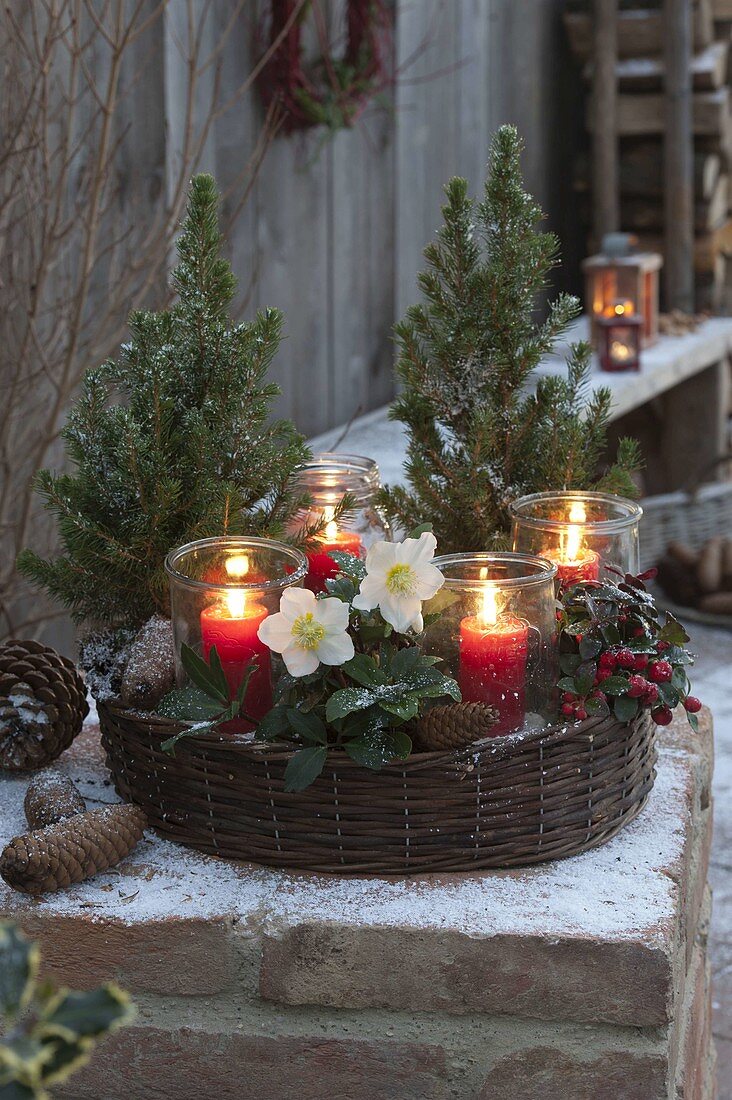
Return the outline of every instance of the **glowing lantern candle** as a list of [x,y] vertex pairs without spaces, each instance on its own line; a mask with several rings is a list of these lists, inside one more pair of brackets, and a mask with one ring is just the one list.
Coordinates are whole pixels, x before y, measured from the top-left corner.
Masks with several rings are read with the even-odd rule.
[[307,554],[309,566],[308,574],[305,580],[305,587],[316,593],[325,591],[325,581],[335,576],[338,570],[335,560],[330,556],[333,551],[349,553],[356,557],[362,556],[363,543],[359,533],[340,529],[334,518],[334,508],[325,506],[324,517],[327,521],[323,534],[320,538],[318,549]]
[[599,556],[595,551],[582,546],[583,536],[583,526],[587,519],[585,505],[580,501],[574,501],[570,509],[568,526],[560,539],[559,549],[545,552],[545,556],[557,565],[557,575],[560,589],[565,589],[581,582],[599,580],[600,562]]
[[459,682],[464,702],[486,702],[496,708],[500,716],[497,724],[489,732],[495,736],[510,732],[522,726],[525,714],[525,694],[529,628],[526,622],[511,614],[498,612],[496,587],[488,582],[483,590],[481,609],[477,615],[464,618],[460,624],[460,649]]
[[[270,710],[273,704],[270,651],[258,638],[257,633],[259,626],[268,613],[261,604],[247,601],[247,591],[242,588],[232,588],[225,591],[224,601],[204,608],[200,617],[204,660],[208,661],[211,649],[215,646],[229,687],[231,699],[235,697],[240,687],[247,667],[253,663],[257,666],[250,677],[242,708],[251,718],[258,719]],[[225,567],[229,578],[240,580],[250,572],[248,555],[235,555],[226,560]],[[230,727],[242,723],[227,723]]]

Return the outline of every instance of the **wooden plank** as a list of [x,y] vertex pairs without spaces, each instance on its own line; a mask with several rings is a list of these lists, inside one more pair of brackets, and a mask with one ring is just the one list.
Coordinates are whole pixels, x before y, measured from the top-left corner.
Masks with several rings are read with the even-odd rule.
[[594,120],[592,146],[592,181],[593,185],[592,222],[594,238],[601,241],[605,234],[615,232],[620,225],[618,171],[617,90],[615,70],[617,53],[617,0],[594,0],[593,55],[593,73],[591,105]]
[[711,0],[712,13],[714,20],[732,20],[732,0]]
[[[627,143],[622,152],[620,163],[620,185],[622,194],[626,196],[659,197],[663,194],[663,161],[661,140],[651,140],[632,143]],[[696,202],[711,199],[721,172],[721,159],[718,154],[698,152],[694,156],[694,193]]]
[[[621,226],[624,231],[646,231],[661,230],[664,225],[664,214],[663,205],[659,198],[628,196],[621,199]],[[729,199],[728,176],[719,176],[711,201],[694,202],[694,228],[697,233],[703,234],[714,230],[726,223],[728,217]]]
[[[665,100],[662,94],[623,94],[618,97],[618,133],[622,137],[665,133]],[[711,136],[720,141],[728,135],[730,126],[730,91],[727,86],[713,92],[697,93],[692,96],[692,122],[694,135]],[[587,127],[592,130],[592,115],[587,110]]]
[[[440,223],[440,207],[443,200],[442,187],[449,177],[459,171],[459,125],[456,68],[460,60],[459,28],[456,14],[457,4],[444,5],[437,0],[428,0],[417,6],[409,0],[397,0],[397,67],[408,64],[408,76],[396,85],[396,116],[399,121],[396,139],[396,182],[395,241],[397,269],[396,280],[396,316],[401,317],[408,306],[418,300],[416,276],[423,266],[422,251]],[[440,140],[435,140],[434,120],[441,119]],[[426,27],[432,28],[425,41]]]
[[[623,10],[618,15],[618,53],[620,57],[643,57],[662,54],[664,19],[662,10],[642,8],[637,10]],[[577,59],[584,64],[592,55],[592,16],[587,12],[566,12],[563,17],[572,51]],[[694,50],[699,51],[704,49],[712,42],[713,34],[708,3],[694,5],[693,29],[694,33]]]
[[729,264],[726,256],[720,254],[716,257],[712,271],[696,277],[695,286],[695,308],[699,311],[707,311],[716,312],[721,308],[726,284],[726,275]]
[[[688,0],[664,0],[664,61],[665,73],[664,118],[665,124],[664,147],[664,231],[665,241],[664,296],[667,309],[692,310],[694,289],[693,254],[694,215],[693,174],[693,135],[698,107],[692,107],[690,68],[692,49],[692,34]],[[695,100],[717,97],[719,92],[696,95]]]
[[395,140],[392,116],[383,111],[371,114],[354,129],[336,134],[324,153],[329,159],[329,265],[330,269],[329,384],[332,394],[332,423],[346,422],[375,405],[384,403],[393,395],[393,348],[391,330],[394,301],[394,257],[393,253]]
[[[616,64],[615,72],[620,92],[650,92],[663,90],[664,70],[662,57],[653,57],[637,57],[621,59]],[[694,55],[691,68],[692,84],[695,91],[709,91],[720,87],[727,81],[730,40],[714,41],[704,50]],[[587,82],[591,82],[593,67],[589,61],[583,69],[583,76]]]
[[[718,255],[732,256],[732,218],[713,232],[699,235],[694,239],[694,268],[697,273],[702,274],[713,271]],[[648,233],[643,233],[639,235],[639,247],[645,251],[663,252],[663,240],[660,234]]]

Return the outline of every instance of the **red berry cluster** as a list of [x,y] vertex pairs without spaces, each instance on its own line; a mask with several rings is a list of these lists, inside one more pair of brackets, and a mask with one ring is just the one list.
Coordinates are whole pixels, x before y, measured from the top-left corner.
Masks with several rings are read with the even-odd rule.
[[580,721],[591,715],[614,715],[620,722],[629,722],[646,710],[657,725],[667,725],[672,719],[673,707],[684,705],[693,729],[697,723],[695,715],[702,705],[696,697],[687,695],[689,682],[685,667],[694,661],[685,646],[690,639],[682,625],[668,611],[661,617],[645,584],[648,574],[637,577],[627,574],[617,582],[603,581],[581,583],[562,593],[559,636],[561,712],[566,720]]
[[[672,665],[660,656],[654,657],[646,653],[635,653],[628,647],[623,646],[604,651],[599,657],[593,688],[584,698],[567,691],[562,694],[561,714],[578,722],[588,717],[586,706],[587,700],[601,700],[607,704],[608,700],[601,683],[610,678],[629,671],[627,697],[638,699],[640,706],[651,708],[651,718],[657,725],[668,725],[672,720],[672,709],[662,701],[659,705],[659,684],[670,683],[673,676]],[[688,713],[697,713],[703,704],[694,696],[687,696],[683,704]],[[670,648],[666,641],[658,641],[654,646],[658,655]],[[575,640],[579,645],[583,635],[576,635]],[[641,630],[635,632],[635,636],[642,634]]]

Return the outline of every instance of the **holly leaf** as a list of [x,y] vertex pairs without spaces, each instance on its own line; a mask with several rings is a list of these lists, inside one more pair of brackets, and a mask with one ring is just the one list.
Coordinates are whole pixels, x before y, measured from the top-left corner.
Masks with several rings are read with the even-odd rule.
[[694,732],[698,732],[698,718],[697,714],[686,712],[688,722]]
[[38,946],[28,942],[15,925],[3,921],[0,925],[0,1016],[11,1019],[29,1002],[39,969],[40,958]]
[[82,1038],[97,1037],[129,1020],[133,1013],[128,995],[116,986],[109,984],[87,992],[62,990],[49,1000],[43,1011],[39,1024],[43,1036],[55,1035]]
[[327,756],[327,746],[313,746],[300,750],[291,757],[286,767],[284,779],[286,792],[296,792],[301,791],[310,786],[321,773],[325,764]]

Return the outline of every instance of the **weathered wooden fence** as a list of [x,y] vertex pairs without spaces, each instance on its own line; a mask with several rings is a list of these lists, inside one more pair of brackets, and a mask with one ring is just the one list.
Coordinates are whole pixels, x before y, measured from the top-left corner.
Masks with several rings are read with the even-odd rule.
[[[281,409],[310,435],[386,401],[392,393],[391,325],[415,296],[422,249],[438,225],[442,184],[454,173],[466,175],[477,188],[482,178],[491,134],[502,121],[516,121],[526,141],[525,171],[529,188],[540,198],[557,230],[568,238],[572,225],[567,219],[572,113],[565,103],[568,59],[560,19],[562,0],[398,0],[395,13],[398,75],[391,110],[370,110],[354,130],[339,133],[327,142],[320,131],[303,137],[278,137],[269,148],[252,195],[232,234],[231,256],[251,306],[276,305],[286,312],[286,339],[274,369],[283,390]],[[258,130],[256,92],[213,133],[203,162],[225,186],[238,173]],[[242,21],[238,39],[232,39],[226,55],[223,93],[237,86],[251,60],[250,32]],[[175,99],[168,96],[168,140],[175,131]],[[168,41],[166,58],[174,68],[175,45]]]
[[[0,515],[0,601],[3,611],[0,634],[23,628],[70,649],[69,623],[48,617],[49,606],[10,572],[18,549],[30,543],[42,553],[54,553],[52,517],[28,503],[27,487],[35,466],[62,462],[58,433],[65,417],[64,403],[80,372],[114,350],[131,304],[158,305],[164,298],[165,226],[177,213],[190,165],[215,174],[225,194],[223,217],[232,261],[240,282],[238,305],[245,316],[264,305],[279,306],[286,315],[285,339],[273,369],[282,391],[278,412],[292,417],[303,432],[311,436],[389,400],[393,390],[392,324],[415,298],[421,251],[438,226],[442,184],[453,174],[463,174],[480,189],[492,132],[504,121],[516,121],[527,143],[524,165],[528,188],[540,199],[571,257],[578,238],[570,194],[571,155],[580,125],[561,17],[564,0],[393,0],[397,77],[384,106],[371,108],[352,131],[276,137],[267,147],[259,174],[244,203],[242,180],[262,134],[263,109],[256,87],[240,94],[257,58],[254,29],[262,0],[169,0],[161,7],[157,0],[128,0],[144,30],[122,56],[120,82],[127,92],[115,103],[108,167],[94,175],[104,113],[88,93],[69,135],[78,144],[71,177],[102,178],[110,196],[98,234],[127,242],[107,256],[102,243],[88,275],[88,294],[79,317],[110,316],[102,327],[91,325],[76,343],[69,383],[62,402],[44,365],[14,351],[9,338],[0,347],[0,366],[25,394],[0,448],[0,468],[10,504]],[[89,85],[108,86],[110,55],[100,36],[83,60]],[[87,25],[126,7],[89,2],[82,6]],[[46,272],[46,315],[63,328],[50,273]],[[210,47],[213,62],[192,76],[190,41],[200,33],[195,52],[200,61]],[[74,249],[54,266],[61,275],[76,270]],[[32,23],[33,8],[14,0],[13,17]],[[325,0],[330,17],[337,20],[345,0]],[[8,246],[0,263],[18,263],[17,250]],[[98,125],[90,127],[87,116],[96,109]],[[32,303],[36,288],[28,283],[26,297]],[[14,309],[27,313],[22,295]]]

